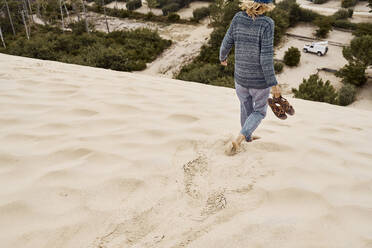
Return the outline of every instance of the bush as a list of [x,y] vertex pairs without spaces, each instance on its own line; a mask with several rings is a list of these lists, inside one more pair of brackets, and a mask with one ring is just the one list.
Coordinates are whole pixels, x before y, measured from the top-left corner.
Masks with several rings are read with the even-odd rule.
[[86,33],[66,32],[62,33],[60,29],[48,27],[38,27],[34,26],[32,32],[33,35],[29,41],[22,35],[15,36],[14,40],[10,40],[7,49],[1,50],[1,52],[16,55],[49,60],[53,60],[116,70],[125,71],[141,70],[145,68],[147,63],[152,61],[165,49],[171,45],[171,41],[161,39],[157,33],[147,29],[141,29],[130,31],[115,31],[108,34],[97,32]]
[[366,68],[363,64],[355,62],[356,63],[352,62],[346,65],[338,71],[337,71],[335,75],[342,78],[342,82],[346,84],[351,84],[357,86],[362,86],[367,80],[365,73]]
[[293,92],[295,97],[298,98],[315,101],[322,102],[326,102],[332,104],[336,104],[337,102],[337,94],[334,88],[330,83],[328,80],[324,83],[322,79],[316,74],[314,74],[309,77],[309,79],[303,79],[303,81],[300,85],[298,90],[293,88],[292,91]]
[[352,30],[356,29],[357,25],[357,24],[349,22],[351,21],[345,20],[336,20],[333,24],[334,27],[341,28],[345,29]]
[[293,66],[297,66],[299,64],[301,55],[300,50],[292,46],[286,51],[283,59],[285,64],[292,67]]
[[356,23],[356,28],[354,32],[353,31],[353,35],[357,36],[358,37],[366,35],[371,35],[372,33],[372,23],[358,23],[357,25]]
[[183,68],[179,75],[176,77],[179,79],[187,81],[200,82],[200,83],[209,84],[212,82],[216,82],[215,80],[221,76],[221,66],[216,64],[191,64],[190,63],[189,68]]
[[350,62],[356,62],[364,64],[366,66],[372,65],[372,35],[364,35],[366,36],[356,37],[351,41],[349,46],[343,48],[343,56]]
[[210,82],[210,85],[220,86],[225,87],[234,88],[235,85],[234,78],[230,76],[223,76],[225,77],[221,77],[214,80]]
[[281,62],[274,62],[274,67],[275,73],[279,73],[278,74],[282,72],[283,70],[283,63]]
[[346,106],[354,102],[356,94],[356,89],[354,85],[349,84],[346,84],[339,90],[338,94],[339,94],[338,100],[338,104],[342,106]]
[[[162,16],[154,15],[153,13],[149,12],[146,14],[141,13],[134,11],[130,11],[126,9],[122,9],[106,8],[106,15],[121,18],[128,18],[140,20],[158,22],[165,23],[169,23],[167,16]],[[104,14],[103,8],[99,8],[98,9],[96,5],[92,7],[88,6],[87,7],[88,11],[92,11],[97,13]],[[181,19],[176,23],[189,23],[192,21]]]
[[198,8],[193,11],[193,19],[196,21],[198,21],[210,15],[210,8],[206,7],[202,7],[204,8]]
[[176,22],[180,20],[180,16],[178,14],[174,13],[170,13],[167,18],[170,22]]
[[139,8],[142,6],[142,1],[140,0],[131,0],[126,3],[126,8],[131,11]]
[[320,16],[319,14],[311,10],[307,9],[301,9],[301,14],[300,12],[301,16],[300,21],[307,22],[313,22],[316,18]]
[[[80,35],[84,33],[86,33],[86,25],[85,20],[80,20],[82,21],[73,22],[68,25],[69,29],[70,27],[72,31],[74,34]],[[93,23],[88,20],[88,28],[90,31],[94,31],[95,29],[94,23]]]
[[275,29],[274,36],[274,44],[275,46],[279,44],[281,40],[282,37],[284,36],[287,29],[290,25],[289,20],[289,16],[288,12],[280,8],[276,7],[273,11],[269,12],[268,15],[270,17],[274,20],[275,24],[274,31]]
[[358,0],[342,0],[341,2],[341,6],[344,8],[348,8],[356,5],[357,1]]
[[314,0],[313,3],[316,4],[322,4],[328,1],[329,0]]
[[333,18],[328,16],[320,16],[322,17],[318,17],[314,20],[314,24],[319,27],[318,28],[316,31],[316,34],[315,34],[317,37],[326,38],[330,30],[332,30]]
[[165,16],[169,14],[171,12],[175,12],[179,10],[180,9],[180,5],[177,3],[171,3],[167,5],[162,8],[163,15]]
[[350,8],[346,11],[348,11],[348,17],[351,18],[352,18],[353,14],[353,9]]
[[300,6],[296,3],[292,3],[294,4],[290,5],[289,12],[289,21],[290,27],[294,27],[301,19],[301,10]]
[[152,20],[155,16],[155,14],[153,12],[149,12],[147,13],[145,18],[147,18],[145,19],[149,21]]
[[340,20],[349,18],[349,14],[350,15],[348,10],[344,9],[339,9],[338,11],[333,14],[333,16],[336,20]]

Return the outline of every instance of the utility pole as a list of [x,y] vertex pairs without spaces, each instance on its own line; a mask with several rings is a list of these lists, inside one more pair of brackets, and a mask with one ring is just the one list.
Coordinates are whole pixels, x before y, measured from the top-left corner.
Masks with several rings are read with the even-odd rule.
[[40,4],[39,0],[36,0],[37,8],[37,9],[36,13],[37,17],[41,18],[40,8]]
[[85,5],[85,0],[81,0],[83,6],[84,18],[85,16],[84,20],[85,18],[85,24],[87,33],[89,33],[89,28],[87,18],[87,13]]
[[76,12],[78,18],[78,22],[80,22],[81,18],[80,13],[80,7],[76,3],[72,1],[71,3],[73,8],[74,12]]
[[68,22],[72,21],[70,19],[69,12],[66,6],[65,1],[63,1],[63,3],[67,16]]
[[23,16],[22,18],[26,29],[27,29],[27,33],[28,39],[29,39],[31,31],[31,25],[30,25],[27,27],[26,18],[29,17],[27,18],[31,21],[30,17],[28,13],[27,5],[26,0],[24,0],[22,1],[23,5],[22,3],[23,11]]
[[30,39],[29,30],[28,30],[25,18],[25,15],[24,10],[21,10],[22,19],[24,24],[27,37],[28,41]]
[[9,8],[7,1],[8,0],[5,0],[6,7],[7,9],[8,15],[12,29],[14,37],[16,34],[12,19]]
[[63,15],[62,2],[61,1],[63,0],[59,0],[59,4],[60,10],[61,18],[62,32],[64,32],[64,20]]
[[27,0],[28,5],[29,9],[32,22],[34,22],[33,17],[33,15],[30,1],[31,0]]
[[106,25],[108,33],[110,33],[108,22],[106,12],[105,4],[104,0],[102,0],[102,2],[104,13]]
[[6,48],[6,45],[4,40],[2,30],[0,26],[0,37],[3,44],[4,48]]

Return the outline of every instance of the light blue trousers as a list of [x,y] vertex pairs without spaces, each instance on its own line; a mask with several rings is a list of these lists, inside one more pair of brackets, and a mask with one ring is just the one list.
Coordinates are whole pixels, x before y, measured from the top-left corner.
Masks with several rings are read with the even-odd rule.
[[251,138],[252,134],[259,125],[266,115],[268,105],[267,100],[270,94],[270,87],[264,89],[260,89],[246,88],[240,85],[235,82],[236,93],[240,101],[241,109],[240,107],[241,113],[241,126],[242,128],[240,133],[245,136],[248,142]]

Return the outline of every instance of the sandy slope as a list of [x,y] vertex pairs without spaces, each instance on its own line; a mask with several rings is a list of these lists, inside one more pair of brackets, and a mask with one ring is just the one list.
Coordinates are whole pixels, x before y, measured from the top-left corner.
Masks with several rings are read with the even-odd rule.
[[297,111],[296,116],[285,121],[278,120],[270,112],[256,133],[263,139],[245,145],[240,154],[230,157],[223,155],[224,146],[239,129],[238,112],[239,106],[233,90],[168,79],[10,56],[0,54],[0,232],[1,248],[96,247],[214,247],[279,247],[283,248],[314,247],[356,247],[365,248],[372,247],[372,112],[294,99],[290,99]]

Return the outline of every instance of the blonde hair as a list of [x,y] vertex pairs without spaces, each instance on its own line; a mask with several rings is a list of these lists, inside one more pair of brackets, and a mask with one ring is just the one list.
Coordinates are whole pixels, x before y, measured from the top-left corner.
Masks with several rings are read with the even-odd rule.
[[263,3],[259,3],[251,0],[241,0],[239,7],[244,11],[251,17],[252,17],[254,20],[256,16],[264,14],[266,12],[272,11],[275,7],[275,5],[271,3],[267,4]]

